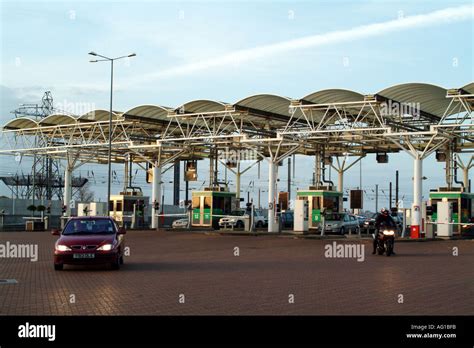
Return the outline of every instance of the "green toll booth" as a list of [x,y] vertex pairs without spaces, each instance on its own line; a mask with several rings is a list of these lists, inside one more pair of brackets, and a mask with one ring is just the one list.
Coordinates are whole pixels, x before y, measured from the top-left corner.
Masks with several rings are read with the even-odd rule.
[[340,207],[342,206],[343,192],[324,190],[308,189],[306,190],[297,191],[297,200],[304,200],[308,201],[308,229],[317,229],[322,220],[321,213],[323,209],[326,213],[335,212],[340,212]]
[[237,208],[238,204],[237,203],[236,193],[213,190],[205,190],[203,191],[192,191],[192,218],[191,225],[197,227],[212,227],[217,229],[219,220],[223,215],[228,215]]
[[[443,199],[447,200],[448,202],[452,203],[452,221],[455,223],[466,223],[470,222],[474,209],[473,205],[474,203],[474,193],[470,193],[457,191],[432,191],[429,195],[430,200],[430,204],[433,208],[433,211],[431,219],[435,222],[437,221],[437,203],[443,201]],[[458,225],[452,229],[460,233],[462,225]]]

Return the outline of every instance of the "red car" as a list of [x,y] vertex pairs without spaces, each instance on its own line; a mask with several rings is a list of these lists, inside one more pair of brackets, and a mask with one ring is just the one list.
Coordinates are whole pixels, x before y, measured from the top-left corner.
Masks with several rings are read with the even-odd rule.
[[113,269],[119,269],[124,262],[125,238],[124,240],[125,228],[119,228],[114,220],[109,217],[74,217],[69,220],[61,234],[59,230],[52,230],[52,234],[60,236],[55,244],[54,259],[54,270],[63,270],[64,264],[76,264],[80,265],[97,264],[111,264]]

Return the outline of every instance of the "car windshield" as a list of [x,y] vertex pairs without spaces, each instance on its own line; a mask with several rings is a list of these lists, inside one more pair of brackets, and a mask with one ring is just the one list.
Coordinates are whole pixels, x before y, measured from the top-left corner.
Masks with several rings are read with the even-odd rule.
[[114,227],[112,221],[108,219],[76,219],[69,221],[64,230],[62,235],[87,234],[111,234],[115,233]]
[[240,210],[242,211],[232,211],[230,215],[233,216],[243,216],[245,212],[246,211]]
[[334,213],[330,213],[326,215],[325,219],[329,221],[339,221],[343,220],[344,216],[344,214]]

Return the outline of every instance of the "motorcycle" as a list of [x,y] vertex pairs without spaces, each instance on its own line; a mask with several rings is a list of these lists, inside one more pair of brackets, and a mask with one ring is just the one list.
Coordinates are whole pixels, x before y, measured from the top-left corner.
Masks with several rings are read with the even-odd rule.
[[384,253],[388,256],[392,255],[394,246],[395,232],[395,227],[383,224],[379,227],[377,235],[374,234],[373,237],[377,239],[377,251],[378,255],[383,255]]

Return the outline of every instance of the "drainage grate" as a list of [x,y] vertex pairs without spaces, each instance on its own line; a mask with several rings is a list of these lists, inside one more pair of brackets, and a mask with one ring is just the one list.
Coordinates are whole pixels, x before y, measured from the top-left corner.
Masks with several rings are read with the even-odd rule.
[[18,283],[16,279],[0,279],[0,285],[3,284],[14,284]]

